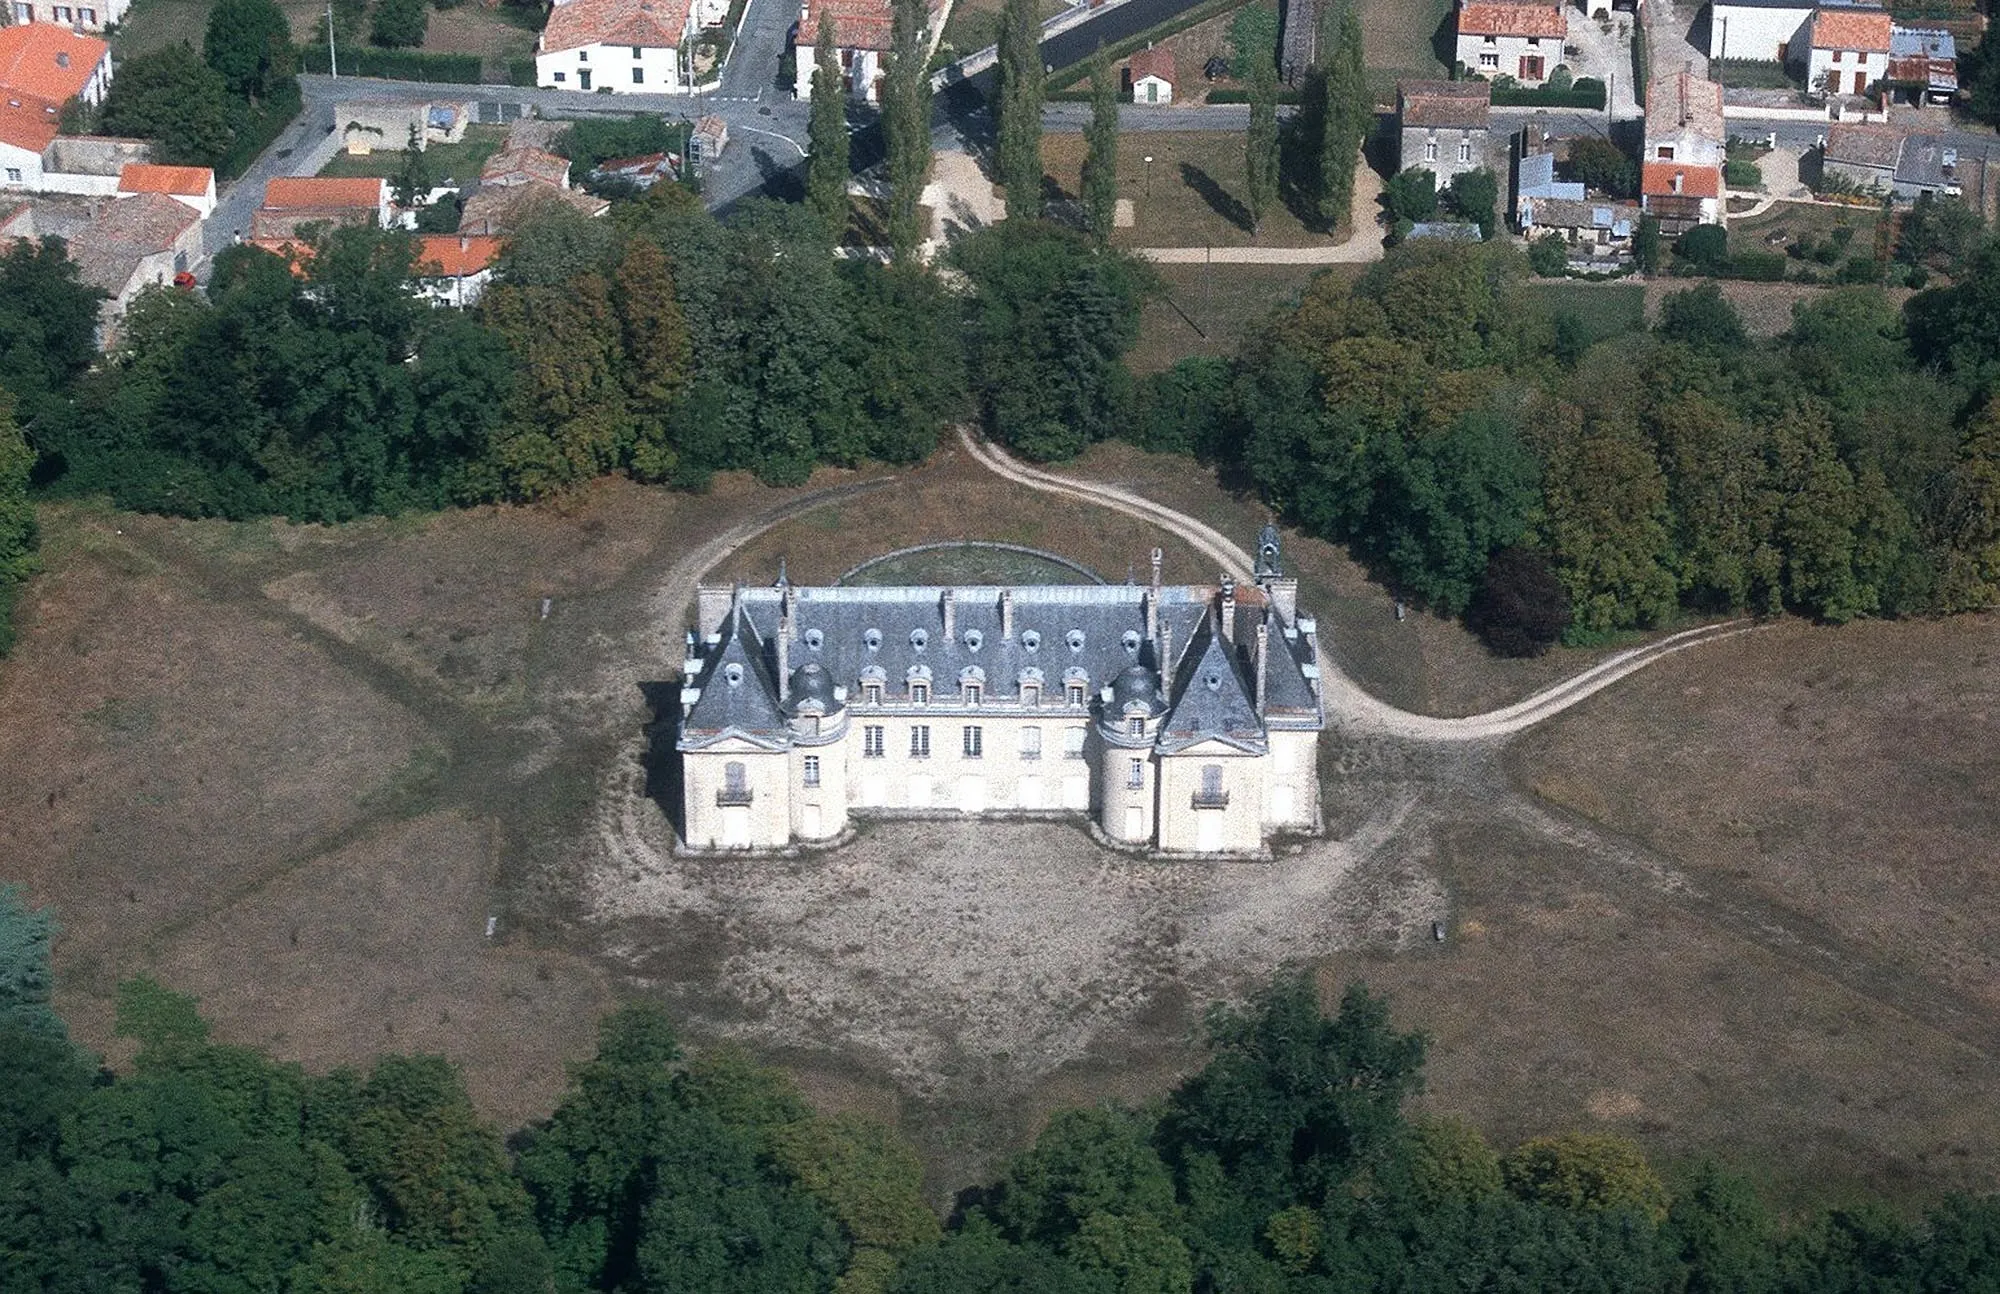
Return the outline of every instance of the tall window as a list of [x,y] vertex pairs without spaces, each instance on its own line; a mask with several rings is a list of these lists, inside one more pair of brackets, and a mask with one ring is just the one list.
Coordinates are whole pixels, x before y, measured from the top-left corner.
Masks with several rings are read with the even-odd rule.
[[1127,720],[1127,735],[1133,737],[1143,737],[1145,732],[1145,719],[1138,717],[1132,717]]
[[914,725],[911,730],[910,755],[915,758],[927,758],[930,754],[930,729],[928,725]]
[[803,785],[808,788],[821,786],[821,764],[819,755],[806,755],[803,760]]
[[747,770],[744,762],[730,761],[724,765],[724,786],[718,794],[718,803],[725,805],[748,805],[751,800],[751,794],[747,781]]
[[982,701],[983,689],[982,685],[974,683],[968,683],[961,686],[966,706],[979,706]]
[[635,66],[631,69],[632,81],[635,84],[644,84],[644,72],[642,67]]
[[1086,730],[1081,727],[1064,728],[1064,753],[1066,758],[1082,758],[1084,754],[1086,735]]
[[1127,784],[1129,788],[1136,789],[1143,788],[1145,784],[1145,768],[1144,761],[1140,759],[1131,759],[1129,763]]
[[1438,143],[1434,140],[1427,140],[1424,146],[1424,161],[1429,162],[1436,162],[1438,155]]
[[1201,773],[1203,794],[1210,797],[1219,796],[1223,788],[1223,770],[1221,765],[1209,764],[1202,767]]
[[864,684],[864,697],[866,704],[878,706],[882,703],[883,689],[881,684],[872,682]]
[[1461,140],[1458,146],[1458,161],[1462,164],[1468,164],[1471,160],[1471,144],[1469,140]]
[[865,758],[882,758],[885,754],[885,728],[881,725],[866,725],[863,730],[864,746],[863,753]]
[[928,703],[930,688],[928,683],[922,682],[912,682],[910,686],[911,703],[915,705],[923,705]]
[[975,725],[967,725],[962,730],[962,746],[963,756],[968,759],[977,759],[983,756],[983,738],[982,729]]
[[1042,733],[1039,727],[1031,726],[1020,729],[1020,755],[1023,760],[1039,760],[1041,756],[1041,744]]
[[1029,683],[1021,685],[1021,704],[1027,708],[1034,708],[1039,706],[1041,701],[1041,688],[1039,684]]
[[1086,689],[1084,684],[1080,682],[1071,682],[1066,685],[1066,691],[1067,703],[1072,706],[1080,706],[1085,704]]

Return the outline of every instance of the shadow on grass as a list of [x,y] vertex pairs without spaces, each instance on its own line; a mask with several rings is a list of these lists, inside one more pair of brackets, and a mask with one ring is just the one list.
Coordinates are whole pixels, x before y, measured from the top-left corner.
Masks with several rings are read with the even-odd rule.
[[1247,208],[1201,168],[1188,163],[1180,163],[1179,170],[1182,181],[1199,195],[1216,214],[1246,232],[1253,232],[1253,222]]

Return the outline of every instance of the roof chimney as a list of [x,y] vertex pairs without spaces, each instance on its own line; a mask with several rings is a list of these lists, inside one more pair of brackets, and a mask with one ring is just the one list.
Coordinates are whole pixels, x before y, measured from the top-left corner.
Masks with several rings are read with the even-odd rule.
[[1232,576],[1224,574],[1221,579],[1220,608],[1220,631],[1223,638],[1233,646],[1234,643],[1236,599],[1235,594],[1235,582]]
[[783,702],[789,699],[789,642],[792,630],[792,607],[788,588],[781,599],[780,616],[776,638],[776,660],[779,700]]
[[1002,589],[1000,596],[1001,636],[1003,641],[1011,641],[1013,637],[1013,601],[1011,589]]
[[1257,625],[1255,648],[1255,702],[1257,714],[1262,715],[1266,707],[1267,658],[1269,649],[1270,617],[1268,609]]
[[954,593],[952,589],[947,588],[943,591],[941,600],[943,636],[948,640],[954,637],[955,616]]
[[1147,600],[1147,638],[1157,645],[1159,637],[1159,605],[1161,596],[1162,550],[1156,547],[1151,550],[1150,558],[1151,568],[1151,583],[1150,594]]
[[68,52],[63,50],[58,50],[55,55],[55,62],[57,67],[67,69],[70,65],[70,58]]

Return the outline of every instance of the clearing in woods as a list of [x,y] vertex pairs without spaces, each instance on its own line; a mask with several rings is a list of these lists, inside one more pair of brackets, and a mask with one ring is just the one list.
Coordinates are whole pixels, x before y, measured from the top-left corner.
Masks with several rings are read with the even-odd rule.
[[[875,554],[917,542],[982,538],[1056,551],[1116,580],[1161,545],[1174,579],[1213,576],[1178,540],[1136,520],[1002,483],[948,445],[919,470],[822,473],[804,490],[771,490],[732,476],[696,497],[607,482],[559,509],[488,509],[332,527],[170,521],[71,505],[46,509],[48,572],[31,591],[20,650],[0,671],[0,815],[11,825],[10,876],[57,910],[60,1005],[87,1043],[106,1047],[115,982],[143,970],[200,996],[220,1035],[322,1068],[394,1049],[438,1051],[462,1063],[481,1108],[511,1126],[547,1111],[603,1008],[625,991],[660,993],[697,1041],[735,1037],[793,1068],[820,1103],[894,1117],[924,1145],[940,1196],[986,1173],[1056,1105],[1157,1095],[1194,1059],[1200,1007],[1297,961],[1393,990],[1400,1021],[1435,1034],[1429,1102],[1472,1114],[1500,1140],[1564,1127],[1616,1128],[1671,1157],[1703,1149],[1744,1159],[1793,1196],[1824,1196],[1863,1182],[1922,1193],[1991,1179],[2000,1163],[1984,1012],[1997,990],[1988,961],[1992,762],[1980,735],[1995,687],[1990,621],[1767,630],[1660,664],[1510,746],[1432,747],[1331,733],[1324,747],[1328,834],[1262,866],[1166,864],[1104,853],[1073,827],[958,821],[874,825],[834,854],[761,862],[676,860],[657,799],[671,770],[648,754],[648,702],[672,705],[688,587],[699,577],[828,579]],[[1494,662],[1449,622],[1391,615],[1389,598],[1336,549],[1292,536],[1286,553],[1342,667],[1395,705],[1442,715],[1484,711],[1580,670],[1593,654]],[[1069,470],[1126,485],[1247,539],[1264,515],[1185,463],[1106,444]]]

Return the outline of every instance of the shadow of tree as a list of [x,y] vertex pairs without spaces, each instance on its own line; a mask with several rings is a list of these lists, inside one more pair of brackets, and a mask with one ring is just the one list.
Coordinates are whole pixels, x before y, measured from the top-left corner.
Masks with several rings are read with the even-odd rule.
[[1195,191],[1217,215],[1246,231],[1251,231],[1253,224],[1250,213],[1245,205],[1228,192],[1203,169],[1187,163],[1181,163],[1179,169],[1183,182]]
[[1431,46],[1434,56],[1443,67],[1448,69],[1455,68],[1457,60],[1456,6],[1448,6],[1431,36]]

